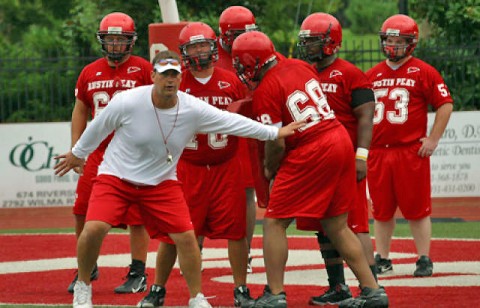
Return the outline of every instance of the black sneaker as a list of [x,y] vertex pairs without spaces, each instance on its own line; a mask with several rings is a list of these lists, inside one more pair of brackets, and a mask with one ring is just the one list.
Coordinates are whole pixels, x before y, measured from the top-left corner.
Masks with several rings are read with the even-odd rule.
[[276,295],[274,295],[266,290],[265,289],[263,295],[255,300],[255,303],[253,307],[270,308],[287,308],[286,293],[282,292]]
[[393,268],[391,259],[387,259],[381,258],[382,257],[378,254],[375,255],[375,260],[377,267],[377,273],[379,274],[383,274],[389,271],[393,271]]
[[149,294],[142,299],[137,305],[137,307],[148,308],[157,308],[163,306],[165,298],[166,293],[166,289],[160,286],[156,285],[152,285]]
[[373,289],[364,287],[358,297],[354,298],[347,299],[339,303],[338,307],[341,308],[388,308],[389,304],[388,297],[383,287],[377,289]]
[[[75,276],[73,280],[67,289],[68,292],[73,294],[74,292],[74,288],[75,284],[78,279],[78,271],[75,271]],[[91,281],[97,280],[99,275],[98,269],[97,265],[95,265],[93,270],[92,271],[90,278]]]
[[147,279],[146,274],[142,271],[136,271],[130,264],[130,268],[129,272],[125,278],[126,282],[114,289],[114,292],[122,294],[129,293],[135,293],[142,292],[146,291],[147,287]]
[[248,288],[246,286],[242,285],[237,288],[234,289],[234,306],[236,307],[249,308],[254,306],[255,302],[255,300],[250,296],[250,292]]
[[416,277],[425,277],[432,276],[433,272],[433,264],[431,260],[428,256],[427,256],[422,255],[416,262],[416,270],[415,270],[413,275]]
[[352,295],[348,286],[344,284],[337,284],[334,288],[330,288],[323,294],[319,296],[315,297],[311,297],[309,303],[311,305],[317,305],[321,306],[326,305],[334,305],[342,301],[352,297]]

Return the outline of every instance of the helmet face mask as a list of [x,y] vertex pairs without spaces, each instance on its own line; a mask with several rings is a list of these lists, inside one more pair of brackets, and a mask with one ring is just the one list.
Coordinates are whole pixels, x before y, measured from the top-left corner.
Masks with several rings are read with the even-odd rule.
[[303,22],[298,36],[299,40],[297,44],[300,57],[310,62],[314,62],[319,61],[338,52],[341,46],[342,38],[342,29],[340,24],[334,16],[324,13],[315,13],[308,16]]
[[121,62],[126,57],[131,54],[134,45],[137,38],[137,35],[135,31],[135,25],[133,19],[129,16],[123,13],[115,12],[117,13],[112,13],[105,16],[100,23],[99,30],[97,33],[97,38],[102,47],[102,52],[110,61]]
[[258,78],[260,67],[259,68],[258,58],[257,60],[253,67],[249,66],[247,66],[247,67],[243,65],[238,57],[237,57],[232,60],[233,62],[233,66],[236,71],[237,75],[242,82],[243,83],[251,90],[253,90],[257,87],[259,83],[259,78]]
[[275,48],[269,37],[262,33],[257,31],[251,31],[240,35],[234,42],[232,46],[232,63],[240,80],[248,86],[252,90],[256,88],[260,80],[262,71],[266,67],[276,59]]
[[179,38],[180,44],[179,48],[185,68],[192,68],[197,71],[200,71],[210,67],[212,63],[216,62],[218,59],[218,50],[216,42],[216,36],[213,30],[206,24],[199,22],[192,22],[184,27],[180,33]]
[[387,35],[381,38],[381,46],[383,52],[389,60],[393,62],[397,62],[409,55],[410,42],[409,44],[407,37],[397,36],[391,36]]
[[[408,16],[400,14],[389,17],[383,24],[379,34],[382,51],[389,60],[393,62],[397,62],[409,56],[413,53],[418,41],[418,27],[415,21]],[[398,39],[402,37],[402,41]]]
[[297,45],[299,52],[300,57],[310,62],[313,62],[321,60],[326,57],[332,55],[332,53],[328,54],[325,53],[325,47],[329,45],[331,40],[328,36],[324,35],[312,36],[307,34],[299,33],[299,41]]

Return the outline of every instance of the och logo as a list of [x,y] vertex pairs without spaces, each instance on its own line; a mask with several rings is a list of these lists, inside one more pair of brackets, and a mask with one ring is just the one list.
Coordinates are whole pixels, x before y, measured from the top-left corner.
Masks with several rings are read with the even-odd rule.
[[49,146],[48,142],[44,141],[33,141],[31,136],[26,143],[20,143],[13,147],[10,152],[9,157],[10,163],[16,167],[22,168],[28,171],[32,172],[39,171],[43,169],[49,169],[53,167],[52,161],[54,160],[53,157],[57,155],[54,151],[53,147]]

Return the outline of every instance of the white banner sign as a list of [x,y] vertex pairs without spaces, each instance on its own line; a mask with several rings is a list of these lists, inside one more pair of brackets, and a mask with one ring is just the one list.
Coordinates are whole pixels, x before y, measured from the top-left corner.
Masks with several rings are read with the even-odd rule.
[[[25,207],[73,206],[75,197],[75,191],[78,175],[72,172],[62,177],[54,176],[53,167],[55,163],[54,156],[68,151],[70,144],[70,122],[56,123],[0,124],[0,208]],[[480,197],[480,112],[474,112],[454,112],[437,149],[431,159],[432,175],[432,197]],[[434,114],[429,114],[429,127],[433,124]]]
[[[431,158],[432,197],[476,197],[480,196],[480,111],[471,112],[454,112],[436,150]],[[429,114],[429,130],[434,121],[434,114]]]
[[54,156],[65,153],[70,148],[70,123],[65,121],[59,123],[0,124],[0,208],[25,207],[73,206],[75,197],[75,191],[78,175],[73,171],[62,177],[55,176],[53,169],[55,162]]

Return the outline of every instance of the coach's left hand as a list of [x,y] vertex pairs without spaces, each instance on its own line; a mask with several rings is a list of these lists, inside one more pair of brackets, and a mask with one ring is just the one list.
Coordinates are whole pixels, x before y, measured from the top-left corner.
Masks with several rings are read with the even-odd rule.
[[85,163],[85,160],[77,157],[70,151],[69,152],[58,156],[54,157],[55,159],[60,160],[54,167],[55,173],[55,175],[60,176],[62,176],[69,172],[72,169],[79,174],[83,174],[83,167]]

